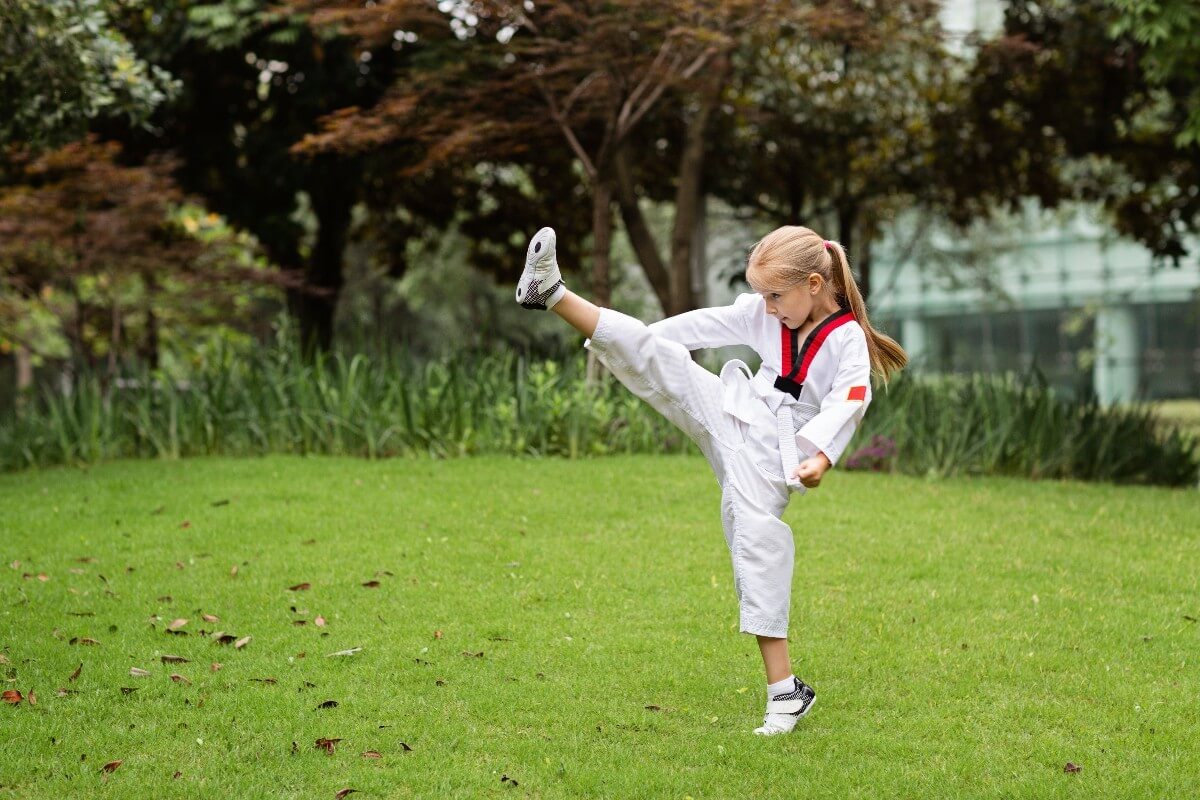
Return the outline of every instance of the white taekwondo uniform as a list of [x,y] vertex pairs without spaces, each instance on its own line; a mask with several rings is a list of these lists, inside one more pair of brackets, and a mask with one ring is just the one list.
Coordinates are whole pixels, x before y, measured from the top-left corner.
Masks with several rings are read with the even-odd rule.
[[[780,519],[792,491],[805,492],[801,483],[787,480],[800,460],[822,452],[836,465],[871,400],[870,365],[865,333],[845,307],[819,323],[803,339],[766,312],[763,296],[746,292],[728,306],[694,310],[648,325],[612,309],[602,309],[596,331],[584,344],[627,387],[687,433],[708,460],[722,489],[721,508],[723,529],[731,553],[741,632],[780,638],[787,636],[794,554],[791,528]],[[761,356],[762,364],[755,376],[740,359],[727,361],[718,377],[692,360],[689,350],[747,344]]]

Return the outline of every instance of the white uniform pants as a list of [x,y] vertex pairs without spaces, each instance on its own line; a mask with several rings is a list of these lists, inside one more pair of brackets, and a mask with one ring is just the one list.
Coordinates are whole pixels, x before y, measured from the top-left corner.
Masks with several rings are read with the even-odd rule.
[[[602,309],[597,329],[585,346],[626,386],[686,433],[698,446],[713,469],[722,491],[721,510],[723,528],[732,559],[735,593],[739,603],[739,625],[742,632],[780,638],[787,637],[794,550],[791,528],[780,519],[791,494],[782,474],[777,420],[762,400],[750,394],[747,373],[732,374],[741,362],[730,362],[718,377],[693,361],[688,350],[681,344],[655,334],[637,319],[609,309]],[[737,416],[726,410],[738,388]]]

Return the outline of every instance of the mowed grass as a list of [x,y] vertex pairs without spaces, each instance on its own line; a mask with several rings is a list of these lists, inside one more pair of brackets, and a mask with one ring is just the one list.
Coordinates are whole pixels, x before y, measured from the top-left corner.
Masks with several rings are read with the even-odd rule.
[[[790,637],[796,672],[819,692],[815,708],[792,735],[761,740],[750,732],[761,721],[765,677],[753,638],[739,632],[715,479],[698,457],[637,456],[581,461],[486,458],[440,461],[281,457],[124,463],[0,476],[0,646],[7,689],[36,693],[38,703],[0,706],[0,795],[27,797],[332,797],[347,786],[367,797],[823,797],[1194,798],[1200,778],[1200,501],[1197,492],[999,479],[928,482],[908,477],[832,472],[819,490],[794,499],[788,514],[798,548]],[[240,650],[201,634],[218,630],[253,638]],[[332,756],[314,745],[319,738],[339,738]],[[164,630],[176,618],[187,618],[181,637]],[[163,664],[164,653],[189,658],[190,663]]]

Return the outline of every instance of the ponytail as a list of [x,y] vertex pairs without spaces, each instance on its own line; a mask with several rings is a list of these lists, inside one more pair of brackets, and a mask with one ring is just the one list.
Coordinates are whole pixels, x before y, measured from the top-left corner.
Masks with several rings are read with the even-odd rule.
[[830,253],[832,263],[830,273],[838,294],[848,302],[855,319],[863,330],[866,337],[871,366],[886,382],[892,374],[905,366],[909,360],[905,350],[892,338],[874,329],[870,324],[864,300],[852,274],[846,254],[841,244],[827,239],[824,243],[826,251]]

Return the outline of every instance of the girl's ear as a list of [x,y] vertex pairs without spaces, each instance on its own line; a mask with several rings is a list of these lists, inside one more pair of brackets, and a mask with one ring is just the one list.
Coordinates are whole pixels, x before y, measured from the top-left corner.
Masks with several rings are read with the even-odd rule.
[[814,295],[818,294],[823,287],[824,279],[817,273],[814,272],[809,274],[808,280],[810,293]]

